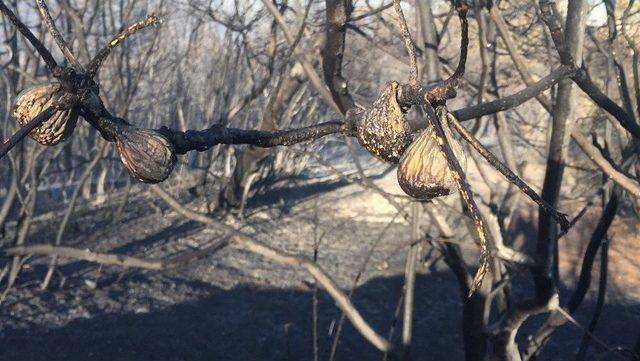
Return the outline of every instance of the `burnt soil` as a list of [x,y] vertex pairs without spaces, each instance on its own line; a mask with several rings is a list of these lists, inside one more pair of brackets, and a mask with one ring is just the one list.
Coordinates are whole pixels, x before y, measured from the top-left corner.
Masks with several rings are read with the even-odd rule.
[[[34,258],[26,263],[14,288],[0,307],[0,360],[15,361],[57,360],[139,360],[313,360],[312,337],[313,280],[301,270],[279,266],[232,245],[211,256],[164,272],[127,269],[63,259],[48,290],[40,290],[39,283],[46,272],[48,258]],[[251,198],[244,221],[233,220],[242,229],[274,247],[312,257],[314,240],[320,240],[318,263],[328,271],[344,289],[348,290],[369,249],[381,238],[353,296],[354,303],[377,331],[386,336],[394,322],[394,314],[403,286],[404,259],[409,238],[409,225],[397,219],[381,237],[382,232],[394,215],[387,207],[375,208],[365,203],[372,198],[371,191],[339,181],[317,183],[288,184]],[[220,238],[221,233],[180,217],[142,188],[130,198],[121,217],[113,218],[120,202],[117,196],[102,206],[80,207],[70,227],[65,245],[112,253],[150,258],[161,258],[205,246]],[[462,299],[454,276],[441,259],[427,249],[417,278],[413,360],[463,360],[461,321]],[[635,281],[630,285],[612,275],[605,306],[595,335],[612,348],[632,346],[640,330],[640,304]],[[339,311],[324,292],[318,291],[318,325],[319,360],[327,360]],[[383,356],[364,340],[347,322],[337,352],[337,360],[380,360]],[[568,323],[556,333],[540,359],[546,360],[573,359],[583,332]],[[46,242],[54,236],[58,225],[55,215],[38,220],[31,237],[33,243]],[[582,324],[587,324],[595,304],[595,283],[576,317]],[[587,360],[617,359],[609,351],[592,342]],[[568,273],[580,258],[581,248],[562,256]],[[174,192],[189,207],[202,209],[202,204],[187,192]],[[541,315],[528,321],[520,335],[525,334],[544,319]],[[536,225],[523,217],[516,226],[526,230]],[[633,258],[623,247],[612,243],[612,251]],[[462,247],[470,261],[476,256],[475,247]],[[630,262],[628,274],[637,276],[637,262]],[[573,286],[565,284],[561,296],[565,301]],[[346,212],[354,203],[363,202],[354,212]],[[401,326],[399,320],[393,338],[397,341]],[[514,277],[527,278],[526,270]]]

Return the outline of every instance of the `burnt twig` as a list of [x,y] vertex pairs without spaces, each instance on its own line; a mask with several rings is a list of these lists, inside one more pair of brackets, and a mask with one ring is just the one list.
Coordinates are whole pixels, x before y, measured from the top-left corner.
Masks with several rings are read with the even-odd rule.
[[249,130],[230,128],[217,124],[207,129],[200,131],[189,130],[185,132],[163,127],[157,130],[164,135],[173,145],[177,154],[184,154],[189,151],[195,150],[200,151],[205,151],[218,144],[247,144],[265,148],[280,146],[287,146],[310,140],[314,140],[330,134],[347,132],[347,128],[344,122],[340,121],[331,121],[301,128],[275,131]]
[[469,184],[467,183],[466,176],[457,159],[445,135],[442,124],[447,124],[447,112],[445,107],[439,107],[436,114],[433,109],[428,104],[423,107],[429,122],[435,131],[439,146],[447,161],[450,170],[452,174],[459,192],[474,223],[476,229],[480,248],[480,259],[478,268],[469,292],[469,297],[481,286],[484,276],[489,268],[489,260],[490,256],[488,247],[489,237],[487,228],[473,197]]
[[418,82],[418,69],[416,56],[415,51],[416,46],[412,38],[404,15],[401,7],[400,0],[393,0],[393,6],[395,11],[398,18],[398,23],[400,28],[400,32],[405,44],[408,53],[410,65],[410,71],[409,84],[413,86],[417,86]]
[[12,137],[3,142],[0,146],[0,159],[3,157],[24,138],[29,134],[32,130],[48,120],[56,111],[54,107],[49,107],[42,112],[37,116],[30,121],[19,129]]
[[150,26],[162,23],[162,19],[155,14],[152,14],[146,18],[130,25],[124,30],[114,37],[106,46],[99,50],[95,57],[90,62],[87,66],[87,73],[91,78],[95,77],[102,64],[110,54],[111,50],[117,46],[127,38],[133,35],[140,30]]
[[460,56],[457,68],[449,78],[434,86],[428,87],[413,84],[403,85],[400,90],[398,96],[398,102],[404,106],[421,105],[429,103],[434,107],[456,96],[456,89],[465,71],[465,66],[467,58],[469,38],[468,35],[468,26],[467,13],[469,8],[465,1],[458,1],[456,7],[461,24],[461,33]]
[[560,225],[564,233],[568,232],[569,222],[565,214],[558,211],[539,196],[530,186],[514,173],[494,155],[477,140],[454,116],[450,114],[448,119],[461,136],[497,170],[505,176],[508,180],[519,188],[537,204],[552,216]]
[[0,11],[5,14],[17,29],[34,47],[40,55],[51,72],[55,74],[61,69],[49,51],[40,40],[36,38],[29,28],[6,6],[2,0],[0,0]]
[[69,48],[64,38],[61,34],[57,28],[48,8],[44,0],[36,0],[36,4],[49,32],[60,49],[64,55],[66,59],[78,69],[82,69],[82,67],[73,54]]

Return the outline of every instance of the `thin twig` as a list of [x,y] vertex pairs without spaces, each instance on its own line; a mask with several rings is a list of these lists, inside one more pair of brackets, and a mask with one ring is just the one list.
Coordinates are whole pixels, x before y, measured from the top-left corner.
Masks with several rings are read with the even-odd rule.
[[59,70],[59,66],[49,51],[43,44],[40,40],[36,38],[29,28],[20,20],[17,17],[4,3],[4,1],[0,0],[0,11],[4,13],[14,25],[23,36],[31,43],[40,55],[44,61],[50,71],[55,74]]
[[525,182],[512,171],[485,147],[450,113],[448,118],[460,135],[481,155],[497,170],[507,178],[508,180],[519,188],[537,204],[552,216],[560,225],[564,233],[568,232],[569,222],[565,214],[560,212],[550,205],[544,200]]
[[489,260],[490,256],[488,244],[489,238],[487,228],[473,197],[471,190],[466,180],[466,176],[454,154],[446,137],[443,128],[447,123],[447,111],[443,106],[438,109],[439,115],[435,114],[433,108],[426,104],[423,108],[431,125],[435,130],[439,146],[447,161],[450,170],[456,183],[459,192],[474,223],[478,237],[480,249],[480,258],[478,268],[469,292],[469,297],[481,286],[483,278],[489,268]]
[[163,267],[163,262],[160,260],[151,260],[115,254],[97,253],[86,249],[82,249],[49,245],[36,245],[32,246],[22,246],[5,249],[1,251],[5,256],[26,255],[51,256],[66,258],[71,258],[103,264],[146,269],[153,270],[161,270]]
[[630,194],[636,198],[640,198],[640,185],[632,179],[628,177],[623,173],[617,170],[600,152],[593,144],[591,144],[587,138],[577,131],[573,131],[570,136],[595,165],[597,165],[600,170],[617,184],[624,189]]
[[104,61],[109,55],[112,49],[119,45],[121,43],[127,38],[133,35],[140,30],[150,26],[162,23],[162,19],[155,14],[151,14],[147,18],[134,23],[130,25],[124,30],[114,37],[108,44],[98,51],[96,55],[87,66],[87,73],[91,78],[95,77]]
[[48,7],[44,0],[36,0],[37,5],[40,13],[46,25],[49,32],[60,49],[64,55],[66,59],[78,69],[82,69],[82,67],[73,54],[69,48],[64,38],[61,34],[57,28],[48,8]]
[[11,137],[3,142],[0,146],[0,160],[3,157],[24,138],[34,129],[49,119],[56,111],[54,107],[48,107],[37,116],[24,125]]
[[[402,360],[411,360],[410,351],[412,339],[414,310],[416,270],[416,264],[417,264],[422,242],[414,242],[408,249],[405,270],[405,294],[403,312],[402,345]],[[422,207],[420,202],[412,202],[411,213],[411,235],[413,242],[422,239],[419,225],[420,217],[420,211]]]
[[414,86],[418,84],[418,69],[416,56],[415,51],[416,46],[412,38],[403,12],[401,7],[400,0],[393,0],[393,6],[398,19],[397,18],[400,29],[400,32],[405,44],[408,53],[410,66],[410,71],[409,84]]

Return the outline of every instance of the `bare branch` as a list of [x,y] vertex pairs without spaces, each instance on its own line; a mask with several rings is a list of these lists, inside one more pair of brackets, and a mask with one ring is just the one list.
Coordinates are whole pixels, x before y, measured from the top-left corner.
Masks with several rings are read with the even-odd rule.
[[398,24],[400,28],[400,32],[405,44],[406,49],[409,57],[410,69],[409,84],[415,87],[418,83],[418,69],[416,56],[415,51],[416,46],[412,38],[399,0],[393,0],[393,5],[397,18]]
[[445,156],[450,170],[456,183],[459,193],[465,204],[476,229],[480,248],[480,258],[478,268],[469,292],[469,297],[482,285],[482,281],[489,268],[489,260],[490,256],[488,243],[489,237],[485,223],[481,216],[472,194],[464,172],[450,146],[443,129],[443,124],[447,124],[447,113],[444,107],[438,108],[438,114],[434,113],[433,109],[428,104],[423,107],[427,116],[428,121],[435,130],[436,135],[440,149]]
[[40,40],[36,38],[29,28],[20,20],[17,17],[4,3],[4,1],[0,0],[0,11],[5,14],[23,36],[32,44],[44,61],[50,71],[54,74],[59,71],[59,66],[49,51],[43,44]]
[[468,36],[468,23],[467,18],[468,6],[465,1],[457,1],[457,9],[461,24],[461,33],[460,56],[457,68],[453,74],[443,82],[431,87],[424,87],[417,84],[413,84],[403,85],[400,89],[398,96],[398,102],[402,105],[410,106],[411,105],[421,105],[428,102],[433,106],[452,98],[456,97],[456,90],[460,80],[464,74],[467,57],[469,39]]
[[64,55],[66,59],[78,69],[82,69],[82,67],[77,60],[69,48],[64,38],[61,34],[57,28],[46,3],[44,0],[36,0],[37,5],[40,13],[46,25],[49,32],[60,49]]
[[0,159],[3,157],[24,138],[34,129],[40,125],[48,120],[56,111],[53,107],[49,107],[43,111],[30,121],[19,129],[12,137],[4,141],[0,146]]
[[573,131],[571,134],[572,139],[576,142],[585,154],[599,167],[601,171],[629,193],[636,198],[640,198],[640,185],[632,179],[628,177],[623,173],[617,170],[600,152],[594,145],[589,142],[589,140],[577,131]]
[[73,258],[101,264],[138,268],[153,270],[161,270],[163,267],[163,262],[160,260],[151,260],[121,255],[100,253],[93,252],[87,249],[80,249],[68,247],[62,247],[50,245],[36,245],[32,246],[26,246],[9,248],[1,251],[5,256],[26,255],[53,256],[64,258]]
[[454,111],[452,113],[458,120],[463,121],[498,112],[513,108],[535,97],[567,77],[572,75],[575,71],[568,67],[564,66],[560,66],[549,74],[536,82],[520,91],[493,101],[479,104]]
[[109,55],[112,49],[119,45],[121,43],[127,38],[133,35],[137,32],[147,27],[162,23],[162,20],[155,14],[151,14],[147,18],[134,23],[130,25],[124,30],[114,37],[106,46],[99,50],[96,55],[87,66],[87,72],[90,77],[95,77],[103,63]]
[[301,128],[286,130],[275,131],[247,130],[232,128],[228,128],[217,124],[203,131],[195,131],[189,130],[184,132],[163,127],[158,130],[169,139],[178,154],[183,154],[191,150],[205,151],[218,144],[248,144],[260,147],[266,148],[278,146],[287,146],[306,141],[318,139],[330,134],[341,133],[345,133],[347,129],[344,122],[336,121],[332,121]]
[[557,210],[540,197],[538,194],[503,163],[485,147],[453,116],[449,116],[450,121],[461,136],[481,155],[497,170],[505,176],[509,181],[513,183],[519,188],[537,204],[544,209],[558,222],[565,233],[568,232],[569,222],[565,215]]

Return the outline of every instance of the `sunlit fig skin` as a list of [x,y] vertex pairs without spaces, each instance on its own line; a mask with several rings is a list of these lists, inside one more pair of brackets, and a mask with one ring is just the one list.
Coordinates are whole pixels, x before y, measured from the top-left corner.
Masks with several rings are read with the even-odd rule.
[[[402,157],[397,172],[398,183],[405,193],[414,198],[424,200],[430,200],[437,197],[448,195],[455,192],[457,187],[454,177],[446,160],[445,154],[441,151],[435,129],[431,125],[418,135],[408,148]],[[452,135],[447,125],[443,123],[443,129],[452,150],[462,168],[466,169],[466,160],[460,144]]]
[[177,161],[173,145],[162,135],[158,132],[154,130],[137,128],[124,122],[111,126],[111,131],[123,164],[133,178],[145,183],[159,183],[167,179],[171,173]]
[[388,162],[397,163],[407,147],[408,147],[412,140],[410,125],[404,115],[404,111],[397,100],[397,93],[400,85],[394,81],[387,84],[377,99],[370,108],[365,111],[357,126],[357,137],[361,145],[367,149],[370,153],[383,160]]
[[[57,108],[63,100],[66,93],[62,88],[60,84],[55,83],[53,84],[41,85],[32,87],[22,92],[18,97],[12,113],[14,118],[18,121],[20,125],[24,125],[33,119],[46,109],[50,107]],[[78,117],[78,111],[73,107],[66,109],[57,109],[49,119],[34,129],[29,135],[37,142],[44,145],[56,145],[68,138],[73,132],[77,123]]]

